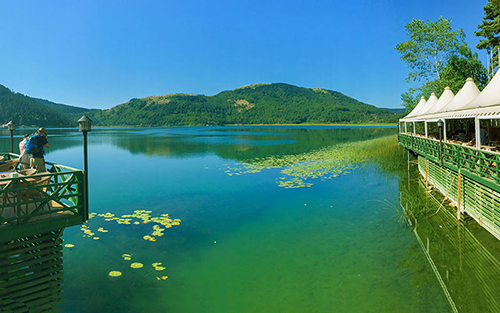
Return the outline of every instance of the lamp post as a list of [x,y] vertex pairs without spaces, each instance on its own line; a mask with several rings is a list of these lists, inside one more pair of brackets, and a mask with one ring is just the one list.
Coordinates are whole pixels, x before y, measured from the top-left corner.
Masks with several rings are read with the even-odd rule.
[[87,137],[87,132],[91,130],[91,120],[85,114],[78,120],[79,126],[79,131],[83,132],[84,144],[84,177],[85,199],[85,220],[88,220],[89,210],[89,200],[88,177],[88,160]]
[[8,129],[10,130],[11,142],[11,153],[15,152],[14,151],[13,146],[14,148],[13,141],[13,133],[16,128],[16,124],[11,121],[7,123]]
[[443,120],[439,119],[437,123],[438,127],[439,138],[440,144],[440,148],[439,152],[440,156],[440,165],[443,166],[443,154],[442,139],[442,135],[444,124]]

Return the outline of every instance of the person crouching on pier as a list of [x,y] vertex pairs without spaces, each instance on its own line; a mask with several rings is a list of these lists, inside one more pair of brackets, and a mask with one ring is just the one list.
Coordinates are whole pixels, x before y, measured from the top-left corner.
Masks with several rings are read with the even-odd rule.
[[51,144],[48,142],[46,128],[42,127],[38,129],[35,135],[36,143],[39,148],[31,156],[30,163],[30,167],[37,170],[38,173],[42,172],[46,172],[46,169],[44,157],[45,154],[44,147],[49,148]]

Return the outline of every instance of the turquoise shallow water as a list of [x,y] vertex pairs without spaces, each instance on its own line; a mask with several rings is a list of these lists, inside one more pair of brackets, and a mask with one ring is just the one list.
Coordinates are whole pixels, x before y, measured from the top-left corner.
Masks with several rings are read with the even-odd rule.
[[[87,223],[99,240],[84,236],[79,227],[66,228],[63,240],[76,246],[64,249],[64,277],[65,307],[68,312],[427,312],[448,312],[449,305],[413,234],[403,226],[393,205],[398,205],[399,177],[385,176],[370,166],[352,170],[332,179],[319,178],[308,180],[312,185],[307,188],[286,189],[278,186],[282,168],[270,168],[257,172],[230,176],[225,170],[257,158],[305,154],[324,147],[394,134],[395,128],[261,127],[212,128],[96,129],[89,136],[89,154],[90,209],[94,213],[133,214],[134,210],[149,210],[152,217],[167,213],[173,219],[181,219],[180,225],[166,229],[156,242],[145,241],[142,236],[152,233],[152,224],[124,225],[96,216]],[[49,136],[52,145],[47,156],[49,161],[82,168],[81,133],[65,130],[53,130]],[[160,261],[166,270],[156,272],[151,265]],[[122,276],[114,278],[107,276],[113,270],[122,271]],[[131,262],[143,262],[144,268],[130,268]],[[124,253],[133,255],[131,261],[123,260]],[[167,280],[157,280],[158,276],[168,276]],[[109,232],[98,232],[100,226]]]

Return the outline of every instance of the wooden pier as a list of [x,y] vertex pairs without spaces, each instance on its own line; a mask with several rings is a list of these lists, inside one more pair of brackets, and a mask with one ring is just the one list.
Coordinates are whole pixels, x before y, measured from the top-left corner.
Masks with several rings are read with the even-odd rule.
[[[36,174],[20,171],[4,173],[0,177],[0,312],[53,312],[61,310],[54,307],[63,302],[62,241],[61,237],[65,228],[71,226],[79,225],[88,220],[88,209],[83,171],[57,164],[46,162],[49,172]],[[5,160],[16,159],[18,154],[0,154]]]

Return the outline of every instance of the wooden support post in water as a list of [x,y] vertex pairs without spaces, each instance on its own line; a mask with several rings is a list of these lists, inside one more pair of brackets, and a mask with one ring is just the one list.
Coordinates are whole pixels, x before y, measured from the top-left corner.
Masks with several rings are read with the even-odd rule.
[[409,149],[407,149],[408,155],[408,170],[407,172],[408,176],[407,180],[408,184],[408,191],[410,191],[410,170],[409,155],[410,151],[409,153]]
[[425,184],[426,190],[427,192],[428,182],[428,172],[427,159],[425,159]]
[[409,149],[407,149],[407,160],[408,172],[410,169],[410,158],[409,153],[410,155]]
[[457,220],[460,220],[461,216],[460,212],[461,210],[460,195],[461,197],[461,170],[459,167],[458,172],[458,177],[457,194]]

